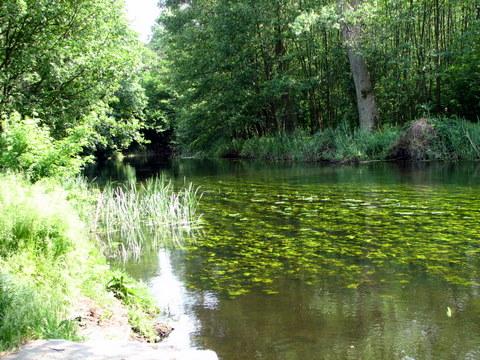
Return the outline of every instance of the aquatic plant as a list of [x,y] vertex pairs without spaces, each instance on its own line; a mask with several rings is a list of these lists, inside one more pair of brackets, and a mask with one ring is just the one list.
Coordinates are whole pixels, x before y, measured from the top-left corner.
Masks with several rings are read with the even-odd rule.
[[295,181],[302,176],[313,179],[313,184],[289,184],[280,172],[263,175],[270,180],[264,183],[250,182],[251,178],[217,182],[204,182],[205,195],[200,205],[205,223],[203,233],[185,254],[189,286],[235,297],[258,289],[270,295],[282,290],[278,288],[284,278],[295,279],[317,286],[334,282],[335,287],[353,289],[384,283],[408,284],[420,274],[427,274],[448,284],[469,287],[479,287],[480,279],[477,256],[480,252],[476,240],[479,236],[476,214],[479,210],[478,203],[473,202],[477,189],[466,187],[452,195],[452,188],[445,186],[425,186],[419,185],[408,187],[398,184],[385,186],[381,183],[386,178],[369,179],[367,184],[361,183],[358,172],[349,172],[347,167],[334,172],[336,182],[319,183],[321,177],[331,179],[332,173],[325,168],[316,172],[295,173]]
[[200,197],[199,190],[191,184],[176,192],[171,181],[166,180],[163,176],[150,179],[139,185],[132,183],[124,185],[108,185],[100,192],[93,224],[93,230],[104,246],[105,253],[111,257],[125,259],[131,257],[137,258],[147,246],[156,247],[161,244],[168,245],[178,245],[194,231],[198,226],[200,218],[197,213],[197,202]]

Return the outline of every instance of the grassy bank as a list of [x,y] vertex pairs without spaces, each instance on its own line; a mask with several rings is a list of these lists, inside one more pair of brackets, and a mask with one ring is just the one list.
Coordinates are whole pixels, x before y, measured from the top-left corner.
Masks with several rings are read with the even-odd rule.
[[[140,336],[149,340],[155,340],[154,323],[157,311],[145,287],[123,273],[110,268],[102,249],[113,248],[105,236],[94,231],[104,229],[104,224],[95,223],[93,214],[100,218],[126,216],[136,209],[124,209],[114,190],[103,191],[88,188],[83,181],[71,181],[60,185],[57,180],[45,179],[33,184],[19,175],[2,174],[0,178],[0,352],[15,347],[28,340],[46,338],[78,339],[78,322],[72,315],[80,299],[88,298],[105,310],[104,315],[108,317],[110,307],[119,299],[128,310],[128,319],[132,328]],[[158,193],[158,186],[146,192],[152,197],[156,197],[158,203],[152,203],[148,212],[152,217],[149,221],[155,221],[156,206],[164,202],[165,197]],[[140,198],[137,192],[125,190],[122,194],[127,197]],[[179,204],[177,212],[183,211],[183,205]],[[174,191],[166,192],[162,194],[172,196]],[[107,212],[104,202],[110,204]],[[144,221],[142,214],[137,220]],[[131,234],[131,239],[135,241],[135,236]],[[184,219],[191,214],[184,214]]]
[[376,160],[476,160],[480,159],[480,123],[473,123],[459,118],[431,118],[417,120],[404,127],[386,127],[371,133],[367,133],[344,126],[334,129],[326,129],[313,135],[300,132],[284,135],[256,137],[242,141],[236,140],[230,145],[214,150],[215,154],[221,156],[232,155],[247,158],[266,160],[312,161],[349,162]]

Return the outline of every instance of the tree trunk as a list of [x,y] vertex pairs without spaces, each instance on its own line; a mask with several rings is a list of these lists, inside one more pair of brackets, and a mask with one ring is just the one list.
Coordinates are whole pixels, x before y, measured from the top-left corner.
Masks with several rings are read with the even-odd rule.
[[[347,47],[347,52],[351,70],[354,81],[356,91],[357,105],[359,115],[360,129],[370,132],[377,124],[378,116],[377,107],[369,72],[364,58],[359,52],[357,47],[361,34],[361,26],[358,24],[349,24],[344,22],[342,25],[342,35]],[[355,10],[362,0],[338,0],[339,6],[343,13],[348,9]]]

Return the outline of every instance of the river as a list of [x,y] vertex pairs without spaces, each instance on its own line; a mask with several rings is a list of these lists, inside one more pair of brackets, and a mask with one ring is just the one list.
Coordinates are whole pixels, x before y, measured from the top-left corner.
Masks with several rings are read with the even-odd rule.
[[124,264],[130,273],[148,284],[167,318],[175,324],[176,330],[167,341],[178,346],[213,349],[223,359],[480,359],[480,163],[451,164],[439,163],[404,164],[377,163],[354,166],[337,166],[314,164],[272,164],[238,161],[181,160],[164,164],[145,159],[135,159],[128,164],[111,168],[99,178],[135,177],[139,181],[163,172],[180,186],[187,181],[199,186],[203,195],[200,204],[203,227],[193,241],[182,249],[165,249],[143,255],[141,259]]

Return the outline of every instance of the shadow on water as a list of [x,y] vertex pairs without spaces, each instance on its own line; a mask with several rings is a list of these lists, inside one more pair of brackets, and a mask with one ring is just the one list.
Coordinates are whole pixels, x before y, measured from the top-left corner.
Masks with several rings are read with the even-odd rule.
[[129,173],[140,181],[153,174],[164,173],[182,186],[185,180],[201,187],[204,194],[200,205],[204,223],[202,236],[182,250],[161,252],[161,258],[151,252],[138,262],[125,264],[132,274],[149,282],[161,302],[168,294],[170,288],[160,286],[167,262],[180,291],[176,302],[194,325],[182,334],[193,346],[211,348],[225,359],[480,359],[480,230],[478,223],[480,216],[480,163],[418,163],[373,163],[354,166],[339,166],[312,164],[265,163],[238,161],[181,160],[160,164],[144,158],[140,165],[129,159]]

